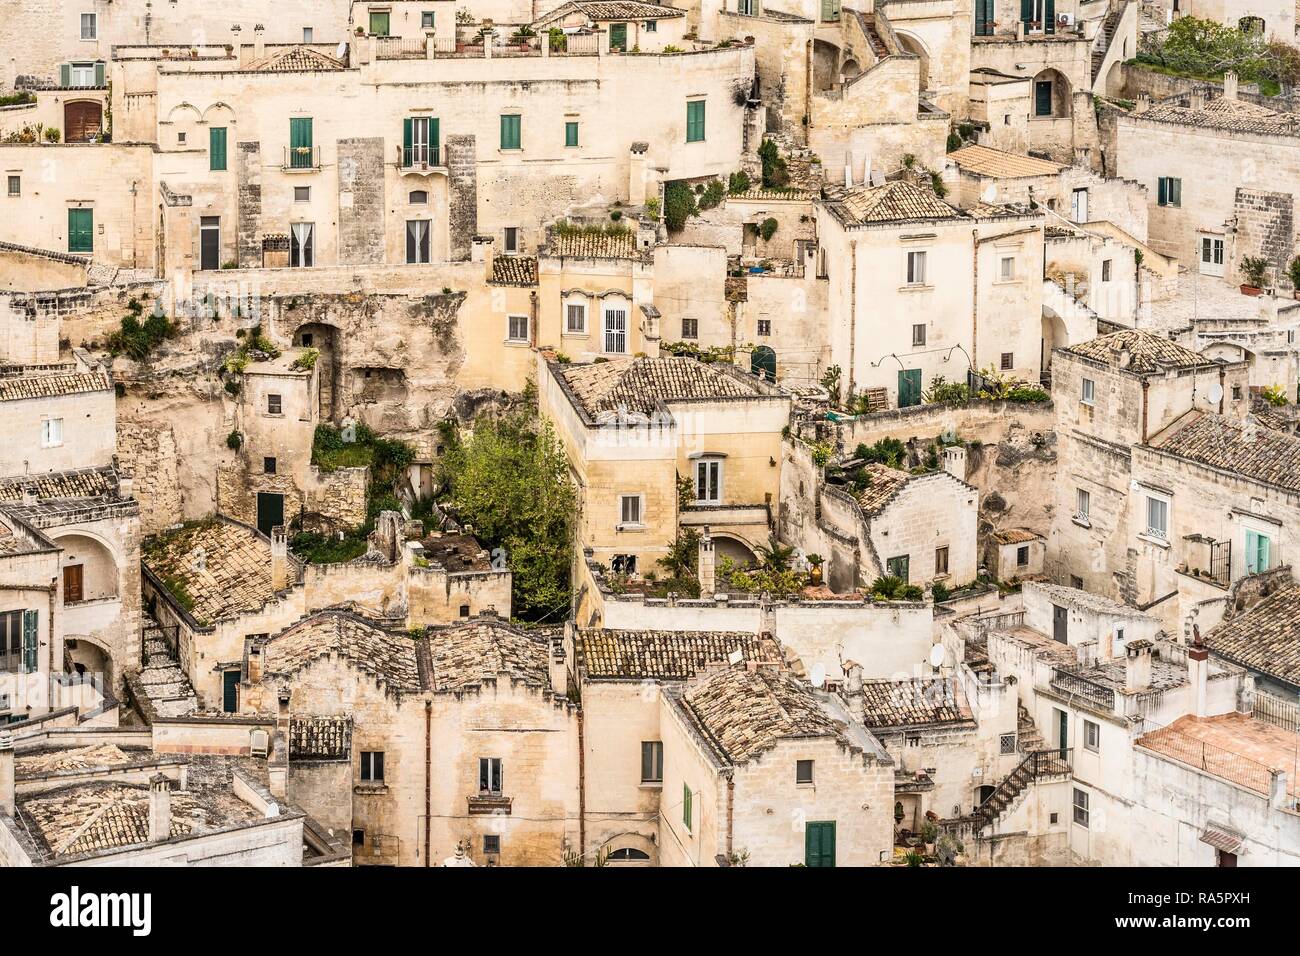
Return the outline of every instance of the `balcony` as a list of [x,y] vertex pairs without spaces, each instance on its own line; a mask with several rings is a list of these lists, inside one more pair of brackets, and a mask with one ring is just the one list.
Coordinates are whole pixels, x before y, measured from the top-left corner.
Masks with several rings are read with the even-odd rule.
[[321,155],[319,146],[301,146],[297,147],[284,147],[282,166],[282,171],[289,172],[304,172],[319,171],[321,167]]
[[426,175],[431,173],[446,174],[447,169],[443,162],[440,146],[436,145],[417,145],[409,147],[400,147],[401,156],[400,163],[401,173],[406,174]]
[[1115,696],[1112,688],[1085,678],[1075,671],[1059,667],[1053,669],[1050,685],[1053,690],[1083,701],[1104,712],[1114,712]]
[[512,798],[498,793],[480,793],[480,794],[468,796],[468,815],[510,815],[512,808]]

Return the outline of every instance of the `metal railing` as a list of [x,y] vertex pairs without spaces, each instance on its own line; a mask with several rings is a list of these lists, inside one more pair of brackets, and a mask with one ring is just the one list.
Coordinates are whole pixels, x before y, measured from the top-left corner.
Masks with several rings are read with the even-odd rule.
[[1072,773],[1072,748],[1058,748],[1053,750],[1038,750],[1029,752],[1010,774],[1005,777],[993,791],[976,809],[976,815],[982,818],[987,825],[1024,789],[1039,777]]
[[1232,571],[1232,540],[1222,540],[1210,545],[1210,576],[1215,580],[1226,585],[1231,583]]
[[402,168],[409,169],[415,169],[441,166],[441,154],[439,145],[417,145],[409,147],[402,147]]
[[1262,692],[1257,691],[1253,701],[1252,714],[1253,718],[1279,727],[1293,733],[1300,731],[1300,704]]
[[389,59],[426,58],[426,45],[424,37],[412,38],[392,37],[376,37],[376,59]]
[[[1271,794],[1273,777],[1281,771],[1238,753],[1167,727],[1150,735],[1155,739],[1142,740],[1142,746],[1155,753],[1167,756],[1221,779],[1232,782],[1266,796]],[[1287,790],[1293,804],[1296,796],[1296,781],[1287,780]]]
[[1053,669],[1053,674],[1049,684],[1052,688],[1073,697],[1082,699],[1105,711],[1113,711],[1115,704],[1114,689],[1088,679],[1071,669],[1058,667]]
[[284,147],[284,148],[282,170],[319,170],[321,166],[320,146]]

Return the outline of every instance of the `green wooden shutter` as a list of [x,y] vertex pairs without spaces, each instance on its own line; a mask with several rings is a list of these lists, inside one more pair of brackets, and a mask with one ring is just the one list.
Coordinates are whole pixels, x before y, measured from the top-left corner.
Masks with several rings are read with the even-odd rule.
[[227,129],[223,127],[211,127],[210,132],[209,154],[210,158],[210,171],[223,171],[227,169]]
[[1167,204],[1167,179],[1164,177],[1158,177],[1158,205],[1163,206]]
[[520,149],[521,137],[521,117],[517,115],[501,115],[501,149],[505,150]]
[[820,868],[835,867],[836,861],[835,831],[837,826],[834,821],[818,821],[805,824],[805,866],[811,868]]
[[35,673],[38,668],[38,628],[39,612],[34,610],[24,610],[22,620],[22,637],[23,667],[24,673]]
[[94,64],[94,83],[96,87],[101,87],[105,86],[105,62],[99,61]]
[[566,122],[565,127],[565,143],[566,147],[575,147],[579,145],[578,134],[579,136],[578,126],[578,122]]
[[68,251],[76,253],[88,253],[93,252],[93,209],[68,209]]
[[71,63],[63,63],[59,65],[60,87],[67,88],[71,86]]
[[1170,178],[1169,183],[1169,189],[1170,195],[1169,200],[1171,205],[1176,206],[1181,206],[1181,178]]
[[1055,34],[1055,0],[1045,0],[1044,15],[1044,29],[1047,34]]
[[312,164],[312,148],[313,144],[312,127],[312,117],[291,117],[290,122],[290,147],[291,153],[290,166],[296,168],[309,168]]
[[693,820],[692,805],[693,795],[689,787],[683,783],[683,799],[682,803],[683,813],[683,822],[687,829],[691,831],[693,824]]
[[1033,0],[1021,0],[1020,5],[1020,20],[1026,24],[1032,22],[1033,16]]
[[705,137],[705,100],[687,102],[687,142],[694,142],[703,141]]
[[403,119],[403,154],[402,166],[407,167],[412,166],[413,128],[413,118],[408,117]]

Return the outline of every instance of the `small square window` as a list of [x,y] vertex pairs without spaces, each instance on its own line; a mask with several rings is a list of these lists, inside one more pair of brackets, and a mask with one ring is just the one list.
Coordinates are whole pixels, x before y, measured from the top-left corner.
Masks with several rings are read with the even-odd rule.
[[1010,755],[1016,752],[1017,735],[1013,733],[1011,734],[1004,734],[1000,735],[1000,755]]
[[1059,820],[1059,813],[1055,812],[1049,813],[1049,823],[1053,825],[1057,824]]
[[302,27],[302,43],[309,43],[313,42],[313,27]]
[[270,475],[276,474],[277,465],[277,461],[275,457],[264,457],[264,473]]
[[421,29],[435,29],[435,11],[423,11],[421,14]]
[[1240,400],[1242,397],[1242,389],[1240,385],[1234,385],[1232,388],[1232,396],[1233,400]]
[[267,413],[273,415],[278,415],[282,414],[282,396],[278,394],[267,394]]
[[459,616],[462,618],[466,618],[470,617],[471,613],[471,609],[470,605],[461,605],[459,608]]
[[760,337],[770,337],[771,333],[771,321],[767,319],[759,319],[757,322],[757,335]]
[[384,751],[362,751],[360,757],[360,778],[362,782],[377,783],[382,783],[384,779]]
[[177,141],[179,145],[184,145],[187,140],[187,133],[182,131],[177,133]]
[[311,195],[311,186],[294,186],[294,202],[306,202],[310,201]]
[[1012,370],[1014,367],[1014,353],[1008,352],[1003,352],[1000,357],[1000,369],[1004,371]]
[[16,197],[21,195],[21,177],[18,175],[9,175],[7,178],[7,192],[9,197]]
[[1015,261],[1014,257],[1006,256],[1001,259],[1000,266],[1000,277],[1002,281],[1012,281],[1015,277]]
[[642,497],[638,495],[622,495],[620,499],[620,520],[622,525],[639,525],[642,521]]
[[61,446],[63,442],[63,418],[50,418],[42,421],[42,447],[48,448]]
[[1084,590],[1084,582],[1081,577],[1072,575],[1071,578],[1071,586],[1077,590]]
[[302,333],[300,339],[300,343],[302,347],[311,347],[313,343],[313,333]]
[[694,318],[682,318],[682,338],[694,340],[698,338],[698,319]]
[[1023,545],[1017,548],[1017,567],[1024,567],[1028,565],[1029,561],[1029,545]]
[[815,762],[812,760],[798,760],[796,763],[796,783],[800,785],[810,785],[814,783],[814,766]]
[[645,32],[650,33],[657,32],[657,21],[653,20],[648,20],[644,22],[644,28]]
[[912,343],[913,347],[918,347],[925,346],[927,341],[927,326],[923,323],[918,323],[912,325]]
[[508,317],[508,340],[514,342],[527,342],[529,337],[529,320],[527,316],[521,315],[512,315]]
[[1099,742],[1100,728],[1097,723],[1084,719],[1084,746],[1086,750],[1093,752],[1099,752]]
[[501,851],[501,839],[500,835],[489,834],[484,836],[483,841],[483,852],[487,855],[499,855]]

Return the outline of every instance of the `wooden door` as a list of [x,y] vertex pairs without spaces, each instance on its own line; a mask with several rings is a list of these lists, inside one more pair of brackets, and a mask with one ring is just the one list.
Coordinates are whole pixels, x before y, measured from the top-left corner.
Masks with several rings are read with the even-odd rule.
[[99,102],[77,101],[64,104],[64,142],[74,143],[85,142],[98,135],[102,130],[102,106]]
[[84,565],[68,565],[63,568],[63,580],[64,600],[65,604],[84,601],[84,589],[83,585],[84,577]]

